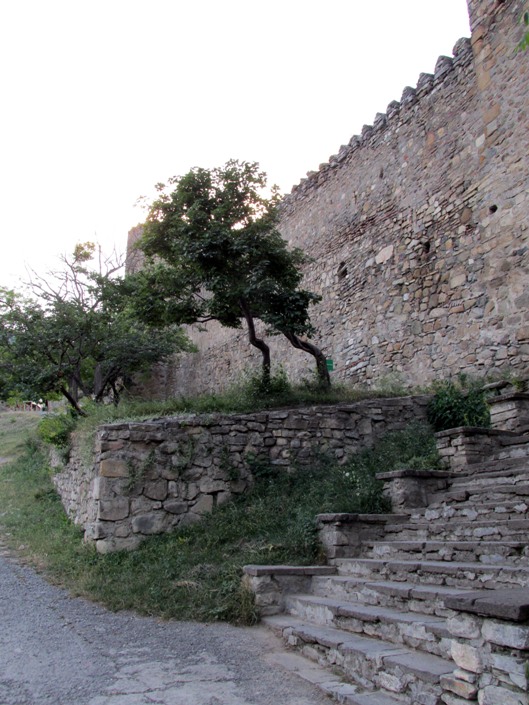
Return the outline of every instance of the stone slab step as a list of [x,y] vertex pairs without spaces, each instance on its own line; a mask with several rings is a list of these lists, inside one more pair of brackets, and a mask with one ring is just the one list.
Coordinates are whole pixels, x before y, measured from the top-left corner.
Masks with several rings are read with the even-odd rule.
[[388,580],[374,580],[348,575],[338,575],[333,577],[323,578],[314,578],[312,584],[313,594],[318,596],[349,600],[353,600],[367,605],[397,608],[402,611],[418,612],[424,615],[434,615],[444,617],[451,612],[444,605],[445,598],[458,597],[467,592],[471,592],[471,588],[449,587],[438,585],[426,585],[403,581],[399,582]]
[[361,694],[355,694],[347,696],[343,701],[346,705],[402,705],[402,700],[397,700],[394,698],[377,692],[365,693]]
[[290,672],[316,686],[327,695],[343,705],[403,705],[403,701],[376,691],[368,691],[355,685],[345,682],[337,675],[329,672],[329,670],[318,666],[302,655],[289,651],[283,651],[265,656],[265,660]]
[[324,597],[313,595],[294,595],[286,595],[285,606],[287,612],[311,623],[336,627],[350,633],[356,633],[378,638],[392,643],[404,645],[414,649],[446,658],[450,658],[450,635],[444,618],[432,615],[401,611],[393,608],[363,604],[342,599]]
[[387,697],[396,697],[408,705],[414,705],[434,701],[441,693],[439,682],[441,677],[452,672],[454,666],[452,661],[379,640],[350,634],[331,627],[314,626],[290,615],[282,615],[263,618],[264,622],[282,636],[291,646],[295,646],[302,654],[310,657],[322,664],[337,667],[358,686],[370,690],[375,689]]
[[529,590],[525,587],[520,589],[500,589],[492,591],[476,591],[447,598],[447,605],[458,611],[463,611],[484,616],[488,616],[516,622],[526,622],[529,618]]
[[489,588],[526,586],[529,581],[529,568],[523,567],[517,567],[505,564],[485,564],[472,562],[409,560],[392,560],[352,558],[346,559],[334,559],[330,562],[337,567],[339,575],[352,575],[373,579],[377,577],[388,580],[403,580],[416,583],[424,583],[440,585],[445,585],[449,587],[467,587],[476,589]]
[[348,695],[343,701],[346,705],[402,705],[402,700],[396,700],[380,693],[369,693],[359,694]]

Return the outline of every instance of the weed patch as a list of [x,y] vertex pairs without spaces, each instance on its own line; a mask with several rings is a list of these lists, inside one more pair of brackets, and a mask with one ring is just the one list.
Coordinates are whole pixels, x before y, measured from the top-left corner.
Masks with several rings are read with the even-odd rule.
[[434,383],[431,388],[434,394],[428,406],[428,419],[435,431],[439,431],[464,426],[490,427],[490,411],[486,399],[484,383],[469,379],[466,375],[461,375],[455,380],[450,380]]

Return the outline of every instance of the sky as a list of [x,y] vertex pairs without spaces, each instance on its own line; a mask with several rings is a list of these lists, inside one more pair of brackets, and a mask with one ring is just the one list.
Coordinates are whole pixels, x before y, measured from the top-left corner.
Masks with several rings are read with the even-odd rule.
[[145,213],[136,204],[141,196],[153,197],[155,184],[197,166],[208,168],[223,165],[229,158],[258,162],[284,193],[333,154],[401,94],[406,85],[415,86],[420,72],[433,72],[439,54],[450,55],[458,38],[469,35],[466,0],[325,0],[51,0],[0,0],[0,286],[18,287],[28,279],[28,268],[42,274],[57,267],[60,255],[71,253],[77,242],[96,241],[107,251],[125,251],[128,230],[144,219]]

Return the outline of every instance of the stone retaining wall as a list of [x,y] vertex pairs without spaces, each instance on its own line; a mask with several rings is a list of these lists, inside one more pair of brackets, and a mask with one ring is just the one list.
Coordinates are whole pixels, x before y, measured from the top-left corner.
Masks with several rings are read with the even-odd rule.
[[[308,463],[316,452],[324,451],[343,461],[351,454],[370,445],[389,431],[404,429],[410,423],[426,420],[427,396],[370,400],[352,404],[260,412],[251,414],[225,415],[189,415],[141,422],[121,423],[102,426],[97,433],[94,467],[88,470],[75,462],[55,479],[70,516],[85,527],[85,540],[94,541],[99,552],[136,548],[145,536],[164,532],[197,520],[212,509],[247,489],[259,464],[273,464],[288,468]],[[76,494],[72,490],[79,478],[84,489]]]

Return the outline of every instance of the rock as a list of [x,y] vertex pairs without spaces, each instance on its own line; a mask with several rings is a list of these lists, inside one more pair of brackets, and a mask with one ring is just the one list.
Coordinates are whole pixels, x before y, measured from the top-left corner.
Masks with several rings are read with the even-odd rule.
[[527,695],[523,693],[517,693],[506,688],[493,686],[488,686],[479,691],[478,700],[479,705],[527,705]]
[[129,502],[128,498],[122,497],[116,497],[118,498],[107,500],[100,500],[98,507],[98,519],[113,521],[124,519],[129,515]]
[[458,666],[463,669],[475,673],[483,673],[483,661],[481,652],[478,648],[455,641],[452,641],[451,654],[453,659]]
[[483,625],[482,630],[483,638],[487,641],[502,646],[518,649],[525,650],[529,649],[529,627],[490,620],[486,620]]
[[99,474],[104,477],[129,477],[129,468],[127,462],[121,459],[105,459],[100,462],[99,467]]
[[141,515],[133,518],[132,523],[132,529],[134,533],[138,533],[148,535],[160,533],[164,530],[164,514],[161,512],[157,512],[144,515]]

